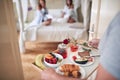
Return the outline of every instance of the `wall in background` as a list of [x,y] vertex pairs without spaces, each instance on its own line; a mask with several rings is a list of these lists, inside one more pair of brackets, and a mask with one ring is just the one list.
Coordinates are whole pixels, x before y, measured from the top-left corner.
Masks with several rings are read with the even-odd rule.
[[100,14],[100,18],[98,28],[98,37],[101,37],[109,25],[109,24],[114,17],[120,10],[120,0],[109,0],[109,3],[108,0],[101,0],[101,5]]
[[46,0],[47,8],[50,9],[63,9],[65,4],[65,0]]
[[[120,3],[119,5],[120,1],[120,0],[108,0],[110,1],[106,0],[93,0],[92,8],[91,15],[91,20],[90,25],[91,31],[94,25],[94,32],[95,30],[94,37],[99,38],[101,38],[103,35],[109,24],[114,17],[120,10]],[[91,39],[91,36],[90,37]]]

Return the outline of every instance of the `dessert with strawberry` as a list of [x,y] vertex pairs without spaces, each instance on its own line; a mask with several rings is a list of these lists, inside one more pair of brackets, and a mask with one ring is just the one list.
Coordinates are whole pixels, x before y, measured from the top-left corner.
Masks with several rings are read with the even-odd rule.
[[63,60],[55,55],[57,54],[51,53],[47,54],[45,56],[45,61],[48,63],[52,64],[56,64],[62,61]]
[[67,58],[67,51],[64,49],[58,49],[52,52],[57,53],[61,55],[64,59]]
[[72,45],[71,47],[71,51],[74,52],[76,52],[78,50],[78,46],[76,45]]

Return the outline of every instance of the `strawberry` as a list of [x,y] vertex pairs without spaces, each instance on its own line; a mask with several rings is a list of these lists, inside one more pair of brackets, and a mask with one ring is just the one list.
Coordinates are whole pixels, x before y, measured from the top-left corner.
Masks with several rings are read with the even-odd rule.
[[45,58],[45,61],[49,63],[49,59],[47,58]]
[[78,46],[72,45],[71,47],[71,51],[74,52],[76,52],[78,50]]
[[68,44],[70,41],[70,39],[67,39],[63,40],[64,45],[65,44]]
[[66,52],[62,54],[63,58],[65,59],[67,57],[67,53]]
[[72,57],[74,61],[78,58],[75,56]]
[[53,63],[52,59],[49,59],[49,63],[52,64],[53,64]]
[[57,59],[55,58],[52,59],[53,64],[56,64],[57,63]]

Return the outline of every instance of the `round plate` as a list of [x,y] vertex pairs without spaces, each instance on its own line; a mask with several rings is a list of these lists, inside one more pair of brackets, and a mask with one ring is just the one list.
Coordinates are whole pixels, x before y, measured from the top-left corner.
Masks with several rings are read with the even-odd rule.
[[45,61],[45,56],[43,61],[44,62],[46,66],[53,68],[55,68],[59,66],[61,63],[62,65],[63,59],[63,58],[60,54],[54,53],[54,54],[57,58],[61,59],[61,62],[60,62],[56,64],[52,64]]
[[[72,63],[75,64],[82,66],[89,66],[93,64],[95,62],[94,57],[91,57],[93,61],[91,62],[88,61],[86,64],[80,64],[75,62],[72,57],[75,56],[79,56],[76,54],[77,55],[73,54],[75,55],[70,55],[70,57],[69,58]],[[80,56],[79,57],[80,59]]]
[[[81,67],[79,66],[80,67],[80,71],[79,71],[81,74],[81,78],[79,79],[84,79],[86,76],[85,70]],[[56,72],[62,75],[64,74],[64,73],[60,71],[61,67],[61,66],[57,68],[56,67]]]

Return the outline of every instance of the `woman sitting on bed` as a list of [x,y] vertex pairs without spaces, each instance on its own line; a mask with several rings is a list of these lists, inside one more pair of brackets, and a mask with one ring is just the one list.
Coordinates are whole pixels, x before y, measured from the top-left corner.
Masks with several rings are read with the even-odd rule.
[[42,23],[47,26],[48,25],[52,24],[51,23],[51,19],[47,17],[48,11],[46,7],[46,1],[44,0],[39,0],[38,5],[36,12],[36,15],[34,19],[30,25],[31,26],[38,25]]
[[73,23],[77,21],[77,17],[75,15],[73,1],[71,0],[66,0],[66,4],[62,13],[62,18],[67,18],[68,19],[67,22],[69,23]]

